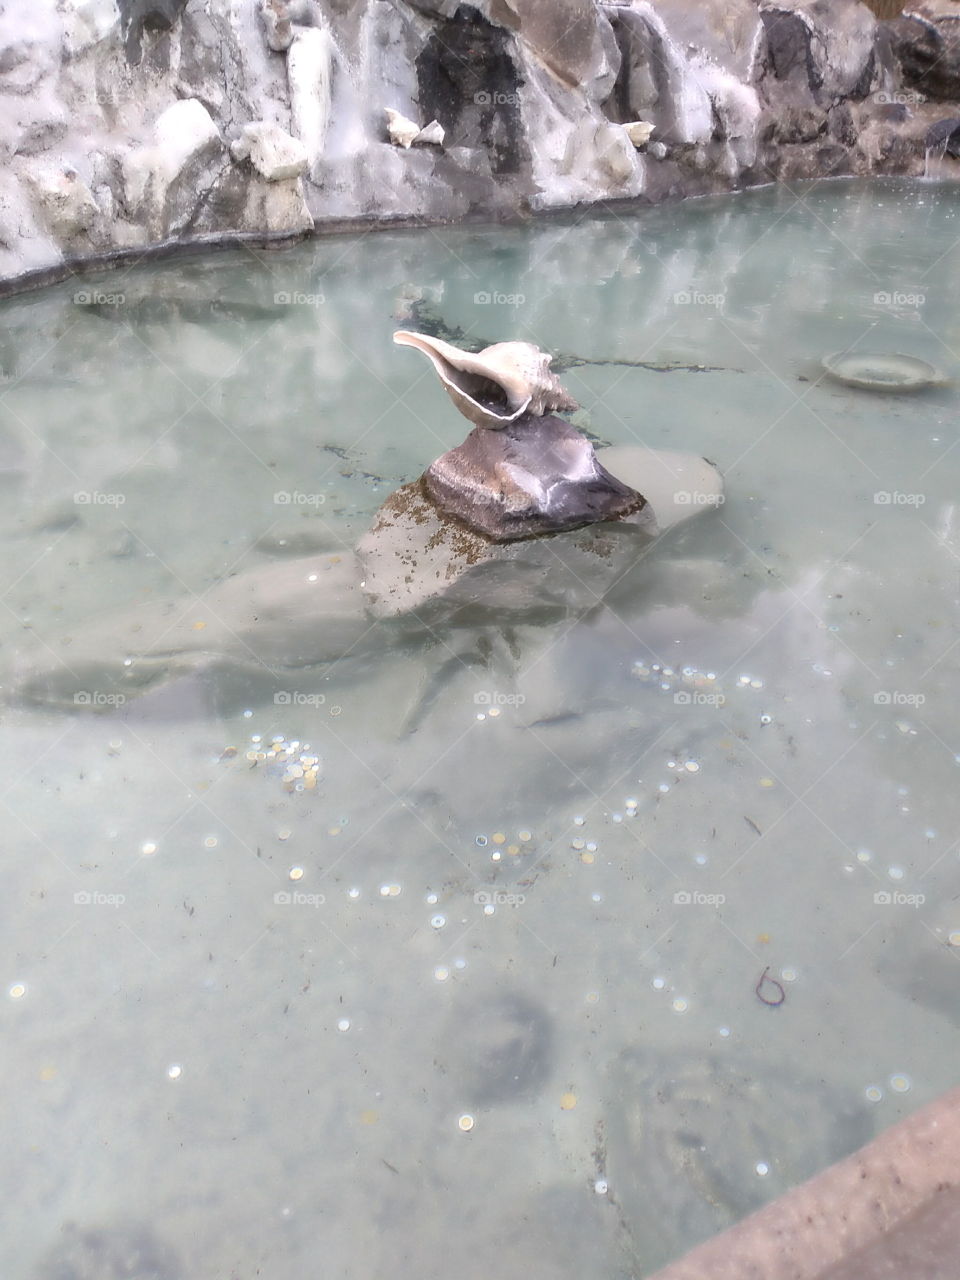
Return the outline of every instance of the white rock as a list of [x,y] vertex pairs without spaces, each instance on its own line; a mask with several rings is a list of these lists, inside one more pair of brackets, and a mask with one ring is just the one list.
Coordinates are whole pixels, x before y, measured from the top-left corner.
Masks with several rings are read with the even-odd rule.
[[315,174],[323,153],[331,115],[334,44],[327,30],[310,28],[297,31],[287,53],[287,70],[293,130],[306,149],[310,174]]
[[390,141],[395,145],[408,149],[421,132],[419,126],[396,110],[391,108],[384,108],[387,119],[387,128]]
[[652,123],[645,121],[635,121],[623,124],[623,128],[632,144],[637,148],[643,147],[650,139],[655,127]]
[[266,179],[273,182],[297,177],[308,168],[308,156],[304,144],[275,124],[265,121],[254,121],[243,126],[240,137],[231,145],[231,154],[235,160],[249,159],[254,168]]
[[195,159],[204,151],[220,141],[217,127],[203,104],[196,99],[186,99],[176,103],[163,112],[156,122],[154,128],[156,168],[161,177],[169,183],[181,173],[191,161]]
[[26,174],[26,180],[33,193],[35,206],[49,229],[61,240],[67,241],[91,228],[100,211],[90,190],[74,171],[46,165],[30,166]]
[[442,147],[444,141],[445,131],[437,120],[433,120],[426,126],[417,133],[413,140],[413,145],[434,145]]
[[62,0],[57,7],[63,18],[63,48],[68,57],[75,57],[90,47],[106,39],[119,30],[120,14],[115,0]]

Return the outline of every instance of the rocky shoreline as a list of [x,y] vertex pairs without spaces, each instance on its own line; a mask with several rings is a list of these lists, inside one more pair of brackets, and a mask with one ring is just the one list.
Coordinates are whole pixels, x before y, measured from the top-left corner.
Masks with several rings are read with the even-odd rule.
[[[858,0],[724,0],[693,6],[681,0],[602,4],[591,0],[475,0],[406,0],[395,5],[379,0],[239,0],[226,12],[211,0],[42,0],[27,15],[0,12],[0,285],[5,294],[117,262],[218,245],[269,246],[308,236],[371,228],[524,218],[583,207],[627,207],[769,183],[854,175],[925,173],[929,135],[948,139],[960,110],[960,17],[949,0],[925,0],[884,21]],[[947,143],[940,147],[942,177],[960,170]]]

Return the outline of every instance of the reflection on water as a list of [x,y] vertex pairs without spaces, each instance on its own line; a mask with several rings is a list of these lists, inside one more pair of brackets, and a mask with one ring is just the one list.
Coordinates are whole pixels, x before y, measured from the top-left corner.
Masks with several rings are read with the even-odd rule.
[[[951,189],[892,182],[817,186],[521,229],[463,229],[331,239],[293,250],[135,269],[5,302],[0,361],[5,797],[5,1139],[3,1275],[30,1277],[308,1275],[318,1263],[347,1278],[417,1269],[423,1276],[640,1276],[956,1082],[958,946],[956,387],[890,398],[821,381],[820,357],[851,348],[916,355],[956,379],[960,338],[952,292],[958,201]],[[293,617],[281,584],[310,556],[349,586],[352,549],[386,495],[461,438],[464,426],[427,370],[389,342],[410,316],[426,315],[473,343],[525,337],[570,358],[564,379],[598,438],[702,452],[726,474],[727,503],[665,535],[588,611],[429,627],[367,626],[333,609],[334,587]],[[138,699],[111,684],[144,618],[157,656]],[[787,994],[775,1009],[754,993],[765,968]],[[256,608],[238,588],[259,572]]]

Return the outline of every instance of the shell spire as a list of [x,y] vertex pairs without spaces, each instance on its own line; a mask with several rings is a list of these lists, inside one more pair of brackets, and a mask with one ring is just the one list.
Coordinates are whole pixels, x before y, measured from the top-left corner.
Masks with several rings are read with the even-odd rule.
[[395,343],[417,349],[430,359],[445,389],[460,412],[477,426],[499,431],[527,415],[539,417],[552,412],[571,412],[579,407],[549,368],[552,357],[531,343],[519,341],[496,343],[477,353],[466,352],[442,340],[428,335],[399,330],[393,335]]

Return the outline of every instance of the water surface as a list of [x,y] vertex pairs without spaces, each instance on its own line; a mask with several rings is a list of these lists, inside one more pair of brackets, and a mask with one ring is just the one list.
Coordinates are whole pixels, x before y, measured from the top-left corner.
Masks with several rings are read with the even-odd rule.
[[[5,302],[0,364],[4,829],[3,1275],[195,1277],[341,1275],[638,1277],[850,1150],[957,1081],[958,843],[957,621],[960,457],[954,384],[903,397],[854,391],[821,378],[820,358],[840,350],[905,352],[960,375],[955,285],[960,201],[951,187],[896,182],[823,184],[533,226],[373,234],[115,271]],[[462,438],[464,427],[424,363],[389,338],[424,319],[475,342],[525,337],[558,353],[583,426],[600,440],[702,452],[726,475],[727,502],[667,535],[586,614],[444,630],[402,647],[379,633],[333,662],[323,645],[251,635],[136,700],[73,681],[69,647],[102,635],[104,672],[122,662],[103,621],[142,602],[169,600],[184,618],[226,579],[313,553],[346,558],[385,496]],[[317,762],[315,786],[265,758],[275,736]]]

